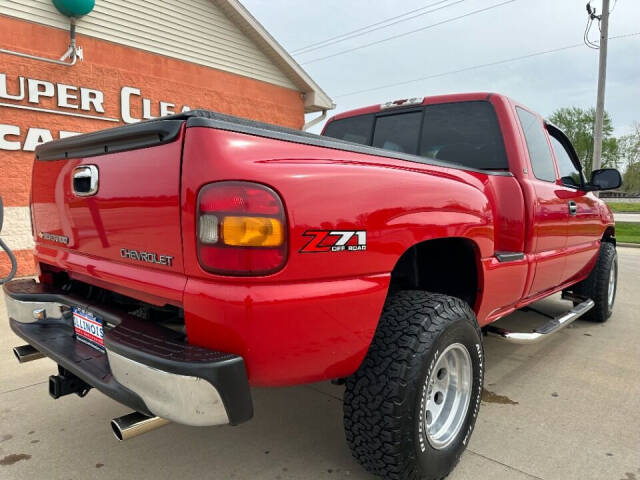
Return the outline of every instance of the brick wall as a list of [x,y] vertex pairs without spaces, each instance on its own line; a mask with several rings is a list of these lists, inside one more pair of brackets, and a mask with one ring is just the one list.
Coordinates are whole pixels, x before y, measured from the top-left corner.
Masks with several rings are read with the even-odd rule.
[[[143,97],[151,99],[151,115],[159,116],[159,101],[175,103],[177,113],[184,104],[192,108],[205,108],[221,112],[300,129],[304,121],[304,107],[301,92],[252,79],[88,37],[78,36],[78,44],[83,47],[85,60],[72,67],[60,66],[21,58],[0,53],[0,73],[6,74],[9,93],[17,94],[19,76],[99,90],[104,93],[104,116],[120,118],[120,92],[122,87],[127,86],[139,88]],[[30,228],[22,210],[28,205],[33,152],[0,150],[0,194],[8,211],[2,235],[15,248],[20,264],[19,275],[29,275],[35,271],[29,248],[30,242],[23,233]],[[68,32],[61,30],[0,15],[0,44],[4,48],[51,58],[59,57],[68,47]],[[59,131],[86,132],[117,126],[117,123],[10,108],[0,106],[0,124],[18,126],[21,131],[18,136],[8,135],[5,140],[24,142],[28,129],[34,127],[50,130],[54,139],[59,137]],[[42,98],[36,107],[78,113],[77,109],[57,107],[56,98]],[[0,253],[0,278],[9,271],[7,256]],[[135,117],[142,117],[141,102],[136,98],[131,111]],[[0,99],[0,102],[35,106],[25,101],[15,101]]]

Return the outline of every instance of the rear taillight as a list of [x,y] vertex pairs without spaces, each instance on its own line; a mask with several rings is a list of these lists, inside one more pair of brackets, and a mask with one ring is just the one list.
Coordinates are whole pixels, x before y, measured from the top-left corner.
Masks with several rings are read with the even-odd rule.
[[235,181],[224,181],[207,185],[202,188],[198,197],[197,226],[197,246],[200,265],[209,272],[230,275],[264,275],[280,270],[286,261],[287,247],[287,231],[286,218],[282,201],[275,191],[263,185],[249,182]]

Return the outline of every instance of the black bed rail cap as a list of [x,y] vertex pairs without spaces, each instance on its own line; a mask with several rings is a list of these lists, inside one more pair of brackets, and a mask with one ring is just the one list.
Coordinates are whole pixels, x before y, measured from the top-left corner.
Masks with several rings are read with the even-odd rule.
[[88,157],[139,149],[163,144],[171,142],[178,137],[181,127],[186,119],[169,117],[161,119],[142,122],[94,132],[45,143],[37,147],[35,151],[36,159],[44,161]]
[[190,118],[198,117],[205,118],[224,118],[228,121],[240,121],[244,119],[205,110],[198,109],[156,119],[147,120],[137,123],[107,129],[48,142],[37,147],[35,151],[37,160],[56,160],[74,158],[90,157],[159,145],[173,141],[179,134],[182,124]]

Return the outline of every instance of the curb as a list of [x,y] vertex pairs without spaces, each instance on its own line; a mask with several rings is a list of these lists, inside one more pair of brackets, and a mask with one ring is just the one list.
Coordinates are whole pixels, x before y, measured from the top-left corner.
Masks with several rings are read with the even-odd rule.
[[636,248],[640,248],[640,244],[636,243],[628,243],[618,242],[615,244],[619,247]]

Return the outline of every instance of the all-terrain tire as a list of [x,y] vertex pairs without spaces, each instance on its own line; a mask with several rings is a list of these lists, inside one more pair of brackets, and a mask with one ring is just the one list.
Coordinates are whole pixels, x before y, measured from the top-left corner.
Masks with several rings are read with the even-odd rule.
[[[402,291],[388,297],[372,343],[359,370],[347,379],[344,400],[344,424],[347,441],[355,458],[369,472],[393,480],[441,479],[447,476],[458,462],[470,438],[479,409],[484,375],[484,356],[481,335],[474,313],[468,305],[460,299],[444,295],[417,291]],[[445,356],[447,348],[460,348],[460,344],[468,351],[470,362],[469,398],[466,410],[460,413],[461,426],[448,445],[434,448],[426,432],[426,406],[433,392],[428,383],[439,355]]]
[[[594,301],[595,306],[581,318],[587,320],[597,322],[604,322],[612,315],[617,287],[617,276],[618,272],[617,259],[617,254],[615,246],[609,242],[602,242],[596,263],[590,274],[586,279],[572,287],[573,293],[581,297],[590,298]],[[614,282],[612,298],[609,295],[609,290],[611,275],[613,275]]]

